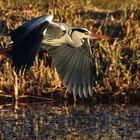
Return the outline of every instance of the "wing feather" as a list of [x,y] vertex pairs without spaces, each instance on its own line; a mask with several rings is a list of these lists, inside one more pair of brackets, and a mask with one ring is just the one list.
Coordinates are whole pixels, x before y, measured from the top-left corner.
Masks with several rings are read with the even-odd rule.
[[16,71],[19,72],[21,69],[23,72],[24,68],[29,69],[31,66],[40,47],[43,37],[43,33],[45,29],[46,29],[49,24],[50,23],[46,20],[50,17],[48,16],[42,16],[28,21],[21,26],[14,30],[11,34],[11,38],[13,41],[12,58],[13,62],[13,66],[14,66]]
[[61,80],[62,80],[64,85],[66,86],[69,92],[72,92],[74,96],[79,95],[79,97],[83,97],[83,96],[87,98],[89,94],[91,97],[93,92],[92,89],[93,83],[95,80],[96,73],[95,72],[95,66],[90,49],[85,47],[90,47],[86,41],[85,44],[82,46],[78,48],[71,47],[67,45],[60,46],[54,47],[49,47],[48,52],[52,57],[52,59],[55,65]]
[[[67,62],[67,67],[69,67],[69,64],[71,66],[69,71],[68,71],[66,75],[62,80],[64,81],[64,85],[65,83],[66,85],[70,83],[71,82],[73,81],[70,79],[76,78],[74,77],[78,75],[75,75],[76,72],[79,68],[79,61],[75,58],[78,57],[79,57],[79,52],[74,51],[74,55],[72,57],[74,58],[68,58],[72,60],[73,61]],[[67,69],[68,68],[65,68],[65,72]]]

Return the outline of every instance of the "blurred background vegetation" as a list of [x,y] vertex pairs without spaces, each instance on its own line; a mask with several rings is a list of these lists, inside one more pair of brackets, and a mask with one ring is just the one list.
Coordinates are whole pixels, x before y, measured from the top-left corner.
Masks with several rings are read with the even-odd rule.
[[[136,3],[140,4],[140,1],[138,0],[113,0],[109,1],[111,0],[75,0],[79,3],[82,3],[83,5],[83,3],[87,5],[88,4],[93,4],[99,8],[108,9],[115,10],[125,8],[132,3]],[[52,1],[53,0],[0,0],[0,7],[2,8],[6,7],[4,8],[11,7],[15,7],[15,5],[26,4],[42,5],[42,7],[44,3],[48,3]],[[60,1],[62,0],[58,0]]]
[[[99,40],[91,42],[92,47],[93,55],[96,61],[96,66],[98,78],[93,88],[95,95],[101,95],[105,94],[113,96],[131,97],[132,96],[140,97],[140,45],[139,47],[140,41],[140,1],[138,0],[79,0],[34,0],[0,0],[0,45],[3,47],[8,47],[10,42],[9,32],[19,26],[26,21],[35,17],[42,15],[53,14],[55,17],[55,21],[61,22],[65,22],[73,26],[78,26],[85,27],[98,33],[106,34],[110,36],[110,40]],[[55,69],[51,69],[49,63],[51,62],[46,53],[42,52],[37,58],[30,72],[25,77],[21,75],[17,77],[11,65],[11,60],[4,56],[5,55],[0,55],[0,90],[2,94],[6,94],[11,95],[16,91],[20,91],[20,96],[27,93],[36,94],[45,94],[49,92],[53,92],[64,91],[63,87]],[[41,59],[39,59],[41,54]]]

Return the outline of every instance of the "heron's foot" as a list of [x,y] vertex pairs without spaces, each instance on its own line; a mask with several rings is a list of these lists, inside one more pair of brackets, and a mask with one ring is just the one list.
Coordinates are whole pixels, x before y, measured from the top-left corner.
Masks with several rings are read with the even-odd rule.
[[77,101],[77,100],[76,96],[73,96],[74,102],[75,104]]
[[76,96],[73,96],[74,104],[73,103],[75,109],[77,101],[77,100]]
[[67,99],[68,97],[68,93],[67,89],[64,93],[64,99]]

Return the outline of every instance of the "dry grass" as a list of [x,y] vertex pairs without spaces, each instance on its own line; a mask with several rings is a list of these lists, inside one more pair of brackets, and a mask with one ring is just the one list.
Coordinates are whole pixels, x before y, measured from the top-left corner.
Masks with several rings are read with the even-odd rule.
[[[66,22],[74,26],[80,26],[88,28],[88,29],[97,31],[98,33],[102,33],[110,35],[112,39],[106,40],[100,40],[92,43],[93,52],[93,56],[96,61],[97,72],[98,78],[96,83],[94,87],[95,95],[111,94],[111,96],[130,96],[128,95],[140,96],[139,92],[140,90],[140,45],[139,47],[140,40],[139,36],[140,32],[139,21],[139,14],[138,2],[135,0],[131,6],[127,3],[127,6],[121,5],[126,8],[118,9],[121,11],[115,11],[108,9],[100,9],[93,3],[89,0],[79,0],[75,1],[63,0],[54,0],[50,2],[48,1],[45,2],[41,0],[37,2],[33,1],[27,1],[25,0],[22,2],[18,0],[16,2],[12,1],[7,1],[9,5],[5,8],[6,3],[2,0],[0,1],[1,13],[0,20],[3,25],[1,24],[0,30],[1,34],[0,41],[2,47],[8,47],[10,40],[9,36],[3,36],[7,29],[9,31],[17,27],[27,20],[37,16],[49,14],[55,15],[55,21],[62,22]],[[49,92],[54,92],[58,90],[63,90],[61,82],[55,69],[50,68],[51,63],[46,62],[46,58],[49,59],[46,53],[41,60],[37,55],[35,62],[29,73],[25,76],[21,75],[17,76],[13,69],[11,65],[11,61],[3,55],[0,55],[0,90],[2,95],[11,94],[13,97],[13,93],[19,94],[16,96],[23,95],[26,93],[37,94],[46,94]],[[92,15],[97,15],[97,19],[93,18],[91,19]],[[103,13],[105,14],[98,19],[98,15]],[[121,28],[116,28],[119,26]]]

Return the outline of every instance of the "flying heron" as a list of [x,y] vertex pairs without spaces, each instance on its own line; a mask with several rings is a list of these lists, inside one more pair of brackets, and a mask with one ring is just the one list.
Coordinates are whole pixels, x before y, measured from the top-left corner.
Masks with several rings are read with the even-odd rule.
[[93,58],[90,44],[89,40],[91,39],[106,38],[106,36],[95,34],[91,32],[84,28],[76,27],[72,27],[64,23],[59,23],[53,22],[53,15],[47,16],[41,16],[28,21],[16,29],[11,33],[11,38],[13,42],[12,51],[12,57],[13,65],[18,73],[20,70],[29,69],[32,65],[34,60],[37,53],[40,48],[45,49],[49,55],[50,55],[62,82],[69,92],[73,94],[75,98],[78,94],[80,98],[81,97],[88,97],[88,95],[92,96],[93,92],[92,87],[96,79],[96,72],[95,63]]

